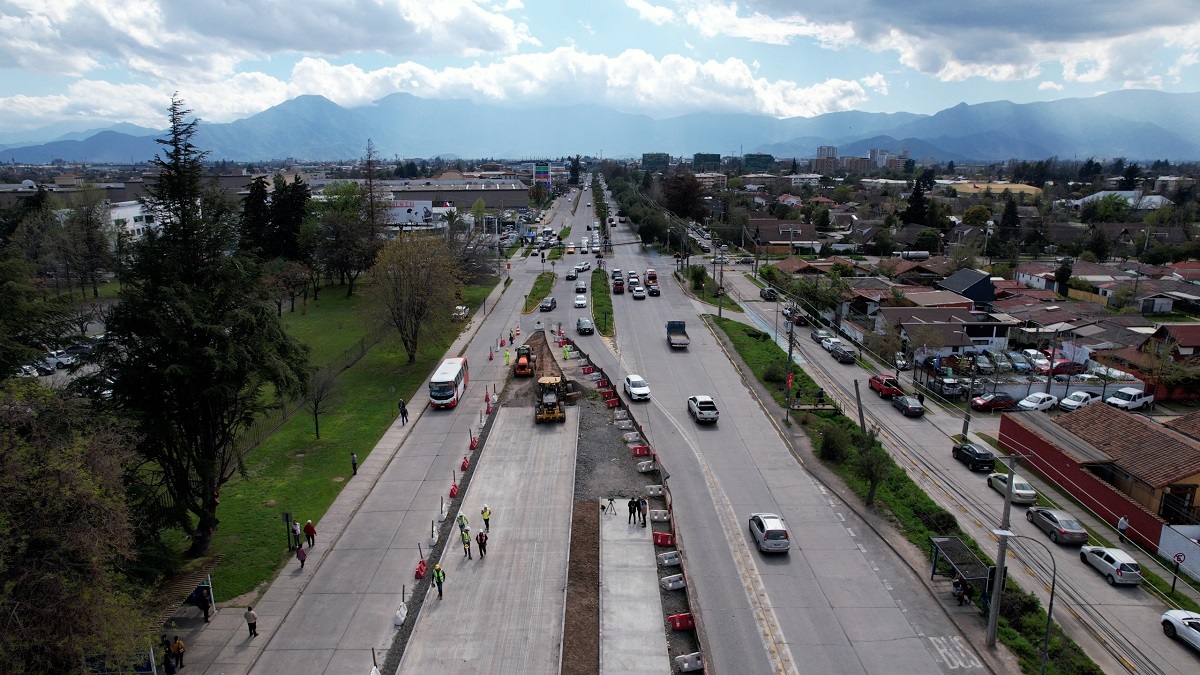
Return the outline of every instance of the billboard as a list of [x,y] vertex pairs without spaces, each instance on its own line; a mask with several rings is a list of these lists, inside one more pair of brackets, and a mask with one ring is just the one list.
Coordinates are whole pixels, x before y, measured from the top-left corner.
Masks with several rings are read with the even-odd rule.
[[542,182],[547,188],[551,188],[551,180],[550,163],[535,163],[534,168],[533,180],[535,183]]
[[392,200],[389,210],[389,222],[396,224],[419,224],[431,222],[434,213],[432,201]]

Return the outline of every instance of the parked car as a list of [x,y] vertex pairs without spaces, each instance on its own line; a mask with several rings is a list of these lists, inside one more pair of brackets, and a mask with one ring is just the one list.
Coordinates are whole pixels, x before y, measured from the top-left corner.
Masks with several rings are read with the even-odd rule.
[[661,294],[659,285],[656,283],[650,283],[648,282],[645,287],[647,295],[652,296],[660,296]]
[[1104,576],[1110,585],[1124,584],[1135,585],[1142,581],[1140,566],[1130,555],[1121,549],[1098,546],[1084,545],[1079,552],[1081,561],[1092,566]]
[[911,417],[919,417],[924,415],[925,411],[922,404],[914,397],[906,396],[893,396],[891,400],[891,406],[901,411],[903,415]]
[[54,374],[56,370],[55,366],[44,359],[39,359],[31,364],[39,376],[46,376]]
[[1023,374],[1031,372],[1032,368],[1027,359],[1021,353],[1014,351],[1010,351],[1005,354],[1008,356],[1013,368],[1013,371],[1019,374]]
[[1164,633],[1167,637],[1180,640],[1186,643],[1194,649],[1200,650],[1200,613],[1183,610],[1169,610],[1162,615],[1161,621]]
[[998,350],[992,350],[985,353],[991,360],[995,367],[995,371],[999,373],[1013,371],[1013,366],[1012,361],[1002,352]]
[[769,301],[773,301],[778,300],[779,296],[778,292],[773,288],[768,286],[760,289],[760,297],[765,300]]
[[1086,544],[1089,538],[1087,530],[1074,516],[1063,510],[1037,506],[1033,506],[1026,513],[1026,518],[1040,528],[1054,543],[1077,544]]
[[973,357],[974,361],[975,371],[980,374],[989,375],[996,373],[996,369],[990,359],[981,354],[978,354]]
[[829,336],[821,341],[821,346],[827,351],[832,351],[833,348],[844,345],[844,344],[838,337]]
[[1049,358],[1037,350],[1031,349],[1026,349],[1021,351],[1021,353],[1031,365],[1031,368],[1038,368],[1044,366],[1048,366],[1050,362]]
[[896,352],[894,356],[893,362],[896,368],[901,371],[906,371],[911,369],[911,364],[903,352]]
[[[1012,503],[1034,504],[1037,499],[1037,492],[1028,482],[1017,474],[1013,474],[1013,488]],[[987,486],[1003,494],[1007,494],[1008,473],[993,472],[987,478]]]
[[844,346],[839,345],[830,350],[830,354],[840,363],[845,364],[854,364],[857,360],[855,354]]
[[980,411],[1013,410],[1017,408],[1018,403],[1015,398],[1008,394],[1003,392],[997,392],[993,393],[989,393],[973,398],[970,403],[972,409]]
[[1084,365],[1067,359],[1055,360],[1051,374],[1058,375],[1076,375],[1084,373],[1086,369]]
[[1108,404],[1126,410],[1132,411],[1153,404],[1154,398],[1152,394],[1146,393],[1139,389],[1132,387],[1126,387],[1118,390],[1104,401]]
[[904,393],[897,379],[893,376],[885,374],[875,374],[869,380],[869,387],[877,392],[879,397],[891,397],[895,395],[903,395]]
[[17,368],[13,374],[14,377],[25,378],[33,378],[38,376],[38,371],[33,365],[22,365]]
[[967,465],[970,470],[994,472],[995,468],[995,457],[992,452],[977,444],[971,443],[955,444],[952,448],[952,457],[957,460]]
[[1063,398],[1058,405],[1061,409],[1068,411],[1072,411],[1103,400],[1099,394],[1090,391],[1078,390]]
[[1036,410],[1043,411],[1047,411],[1055,407],[1058,402],[1058,398],[1052,395],[1045,393],[1032,393],[1027,396],[1018,402],[1018,408],[1022,410],[1032,411]]
[[631,400],[650,400],[651,394],[648,384],[640,375],[632,374],[626,377],[624,381],[624,390]]
[[46,357],[44,357],[45,361],[57,369],[65,369],[73,367],[76,363],[75,357],[64,350],[61,349],[57,350],[52,350],[48,352]]
[[719,415],[719,411],[712,397],[703,395],[690,396],[687,401],[688,414],[697,422],[707,422],[714,423],[718,421]]
[[823,329],[814,329],[810,334],[811,339],[815,342],[819,344],[823,342],[827,338],[831,337],[831,334],[827,331]]
[[578,334],[582,335],[587,334],[593,334],[595,329],[594,324],[591,319],[581,317],[577,319],[576,329]]
[[774,552],[787,553],[790,548],[790,536],[786,524],[780,515],[768,513],[755,513],[749,517],[749,529],[758,549],[763,552]]

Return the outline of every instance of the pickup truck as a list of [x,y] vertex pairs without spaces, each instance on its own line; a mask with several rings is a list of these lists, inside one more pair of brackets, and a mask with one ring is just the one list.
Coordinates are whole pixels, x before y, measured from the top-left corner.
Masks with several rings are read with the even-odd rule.
[[896,395],[903,395],[904,393],[899,383],[896,378],[890,375],[877,374],[872,376],[869,380],[869,384],[870,388],[876,391],[879,397],[890,397]]
[[690,343],[690,339],[686,331],[686,325],[684,321],[668,321],[666,324],[667,340],[671,348],[687,348]]
[[1154,398],[1152,394],[1146,393],[1134,387],[1126,387],[1120,389],[1104,401],[1108,404],[1126,410],[1136,410],[1153,404]]

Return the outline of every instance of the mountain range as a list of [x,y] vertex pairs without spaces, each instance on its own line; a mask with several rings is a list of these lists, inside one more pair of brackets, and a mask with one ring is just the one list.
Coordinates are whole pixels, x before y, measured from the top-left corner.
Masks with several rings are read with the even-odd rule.
[[[663,120],[594,106],[519,109],[459,100],[423,99],[407,94],[392,94],[367,106],[348,109],[316,95],[300,96],[246,118],[227,123],[200,123],[194,142],[215,160],[264,161],[292,158],[297,161],[336,161],[363,157],[369,138],[381,158],[448,156],[509,159],[558,157],[573,155],[640,158],[642,152],[666,152],[677,156],[709,151],[727,156],[762,151],[779,157],[814,158],[818,146],[838,146],[840,156],[866,156],[871,148],[910,152],[913,158],[960,162],[1089,157],[1184,161],[1200,159],[1200,93],[1169,93],[1147,90],[1122,90],[1091,97],[1022,104],[1005,101],[958,105],[931,115],[849,111],[783,119],[751,114],[694,113]],[[143,162],[155,156],[162,132],[126,124],[100,129],[68,129],[60,125],[28,132],[0,132],[0,161],[21,163],[49,163],[56,160],[93,164]]]

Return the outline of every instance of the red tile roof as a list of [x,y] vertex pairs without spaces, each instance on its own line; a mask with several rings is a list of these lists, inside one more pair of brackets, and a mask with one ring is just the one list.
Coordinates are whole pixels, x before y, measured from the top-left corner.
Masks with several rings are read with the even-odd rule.
[[1167,427],[1191,437],[1200,441],[1200,410],[1183,416],[1172,419],[1163,424]]
[[1111,456],[1125,470],[1155,488],[1162,488],[1184,479],[1200,474],[1200,442],[1163,426],[1142,415],[1127,412],[1108,405],[1091,405],[1054,419],[1060,426]]

